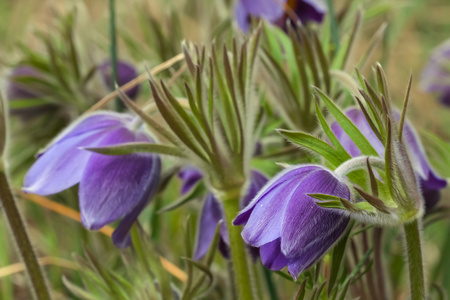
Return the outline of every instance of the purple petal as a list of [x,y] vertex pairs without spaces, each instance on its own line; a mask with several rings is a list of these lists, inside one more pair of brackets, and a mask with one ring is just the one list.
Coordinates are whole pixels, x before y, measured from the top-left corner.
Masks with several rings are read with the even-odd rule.
[[252,15],[256,17],[261,17],[267,20],[272,22],[276,20],[284,15],[284,5],[287,0],[241,0],[240,2],[247,12]]
[[9,80],[7,88],[7,96],[10,101],[22,99],[28,99],[39,98],[41,95],[39,91],[33,90],[33,87],[28,86],[24,83],[17,81],[21,77],[30,77],[38,79],[42,79],[43,74],[35,68],[30,66],[24,65],[25,66],[20,66],[14,69],[9,76]]
[[64,141],[70,138],[87,133],[92,133],[96,131],[106,131],[111,130],[118,127],[123,127],[134,119],[130,114],[122,114],[110,112],[101,112],[92,114],[85,118],[80,118],[75,122],[62,131],[51,143],[50,146],[52,146]]
[[[134,66],[124,61],[119,60],[117,63],[117,83],[119,86],[123,85],[136,78],[138,74]],[[112,88],[113,86],[112,72],[111,61],[107,60],[99,66],[99,70],[103,80],[105,84],[108,88]],[[127,96],[132,99],[135,99],[139,91],[139,85],[137,85],[126,92]]]
[[295,11],[297,15],[303,23],[305,23],[311,20],[316,22],[321,23],[327,11],[327,5],[324,1],[320,0],[304,0],[300,1],[297,1],[298,3]]
[[241,30],[245,33],[247,33],[249,29],[249,14],[245,8],[241,1],[240,1],[236,4],[235,9],[235,17],[238,25]]
[[314,202],[313,198],[307,195],[309,193],[322,193],[337,196],[346,199],[350,199],[350,192],[347,186],[336,178],[328,170],[322,170],[309,174],[297,189],[290,200],[285,212],[283,223],[281,239],[281,248],[283,253],[289,261],[288,268],[291,274],[295,277],[313,264],[322,256],[323,256],[342,234],[347,226],[349,218],[332,210],[320,208]]
[[147,186],[146,191],[136,207],[132,209],[132,211],[123,218],[120,223],[113,233],[112,238],[113,242],[117,247],[121,248],[125,248],[131,244],[131,238],[129,233],[132,226],[142,211],[153,197],[157,191],[159,186],[159,179],[161,171],[161,159],[157,156],[153,156],[152,168],[150,172],[152,173],[149,177],[153,178],[151,182]]
[[289,168],[278,174],[274,177],[265,185],[248,205],[240,212],[232,224],[237,225],[242,225],[246,224],[256,205],[262,199],[267,195],[269,195],[282,184],[292,179],[296,178],[300,178],[305,175],[305,173],[311,172],[320,168],[318,166],[310,165],[305,165],[299,168],[298,166]]
[[440,103],[448,107],[450,107],[450,83],[448,87],[448,88],[444,90],[439,98]]
[[[198,225],[196,244],[194,258],[197,260],[201,259],[208,251],[210,247],[213,240],[216,228],[220,220],[224,219],[224,213],[220,203],[219,203],[211,193],[209,193],[206,198],[202,210],[200,218],[199,227]],[[222,238],[222,242],[229,245],[228,232],[226,228],[225,223],[222,223],[220,230],[221,237],[225,237],[225,239]]]
[[441,94],[445,94],[449,91],[450,83],[450,71],[448,67],[448,63],[450,62],[450,40],[447,40],[441,45],[435,49],[431,55],[430,59],[423,71],[421,75],[421,80],[420,84],[422,89],[427,92],[436,92]]
[[427,188],[434,189],[440,189],[446,187],[447,183],[446,180],[441,179],[434,173],[428,160],[424,149],[417,134],[411,125],[406,121],[403,132],[403,136],[407,145],[408,153],[412,161],[412,164],[415,171],[419,176],[422,179],[426,182]]
[[124,126],[124,122],[131,120],[131,116],[124,114],[102,113],[98,113],[82,119],[70,126],[55,138],[46,151],[42,153],[27,173],[24,180],[24,191],[30,193],[34,193],[42,195],[51,195],[62,191],[78,183],[81,179],[85,167],[92,153],[79,149],[81,147],[90,147],[97,146],[105,134],[119,126]]
[[261,260],[264,266],[269,269],[273,271],[278,271],[284,268],[288,264],[288,260],[281,251],[280,246],[280,238],[275,240],[260,247],[260,254]]
[[101,137],[102,133],[97,132],[83,134],[70,138],[61,140],[59,143],[50,148],[42,155],[38,159],[29,170],[25,176],[24,182],[23,191],[27,193],[33,193],[45,196],[60,192],[80,182],[82,175],[92,153],[79,149],[79,147],[83,147],[96,145]]
[[[83,225],[89,229],[97,229],[130,213],[139,203],[145,195],[146,188],[155,178],[152,171],[154,161],[153,155],[147,154],[133,154],[118,156],[111,156],[93,153],[90,158],[86,166],[80,182],[79,194],[80,200],[80,209]],[[125,128],[118,128],[106,134],[98,146],[104,146],[137,141],[134,133]]]
[[[242,236],[247,243],[254,247],[260,247],[280,237],[282,233],[282,222],[285,211],[290,199],[298,186],[302,184],[303,179],[311,173],[314,173],[319,168],[316,166],[304,166],[302,167],[294,167],[294,169],[289,169],[281,173],[281,177],[277,176],[268,183],[248,207],[252,207],[251,214],[245,227],[242,232]],[[245,209],[236,219],[235,225],[241,215],[246,213]]]
[[184,168],[178,173],[178,177],[182,180],[182,183],[181,194],[186,194],[203,178],[203,174],[197,168],[188,166]]
[[291,258],[313,253],[325,243],[330,247],[345,228],[349,219],[338,213],[332,210],[322,208],[315,204],[314,199],[306,194],[313,193],[319,193],[331,195],[346,199],[350,199],[350,192],[347,186],[336,178],[333,174],[326,170],[321,170],[310,174],[304,179],[301,184],[292,195],[287,206],[283,221],[281,240],[281,247],[282,251],[287,258]]

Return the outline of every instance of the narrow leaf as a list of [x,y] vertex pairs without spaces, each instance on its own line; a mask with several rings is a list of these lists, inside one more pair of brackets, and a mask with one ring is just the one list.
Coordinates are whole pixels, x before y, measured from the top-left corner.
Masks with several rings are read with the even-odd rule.
[[349,136],[358,147],[364,155],[378,156],[378,154],[370,143],[367,139],[359,130],[356,126],[337,106],[332,100],[319,89],[316,88],[316,90],[330,112],[336,119],[339,124],[343,129]]
[[127,143],[114,146],[98,147],[92,147],[80,148],[82,149],[90,151],[101,154],[110,155],[125,155],[135,153],[155,153],[159,154],[180,157],[185,157],[183,151],[177,148],[169,146],[157,144],[149,143]]

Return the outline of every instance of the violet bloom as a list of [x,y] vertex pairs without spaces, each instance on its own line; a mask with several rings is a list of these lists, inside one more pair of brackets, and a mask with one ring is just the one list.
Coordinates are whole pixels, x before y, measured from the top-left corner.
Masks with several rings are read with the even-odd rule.
[[450,40],[448,40],[440,46],[435,49],[432,54],[427,64],[422,72],[421,77],[421,89],[426,92],[435,93],[439,95],[440,102],[446,106],[450,106]]
[[24,192],[42,195],[52,195],[79,184],[79,202],[82,224],[88,229],[95,230],[99,229],[107,224],[123,218],[113,235],[113,241],[119,247],[125,247],[130,243],[129,230],[140,213],[157,190],[161,168],[161,162],[159,157],[151,154],[137,153],[119,156],[109,156],[95,153],[82,149],[88,147],[100,147],[132,142],[151,142],[150,138],[141,130],[134,131],[135,120],[131,115],[123,114],[102,112],[88,116],[74,124],[57,137],[41,155],[27,173],[24,180]]
[[[200,260],[208,251],[213,240],[216,227],[221,220],[225,220],[224,210],[222,204],[214,197],[212,193],[208,193],[201,211],[200,219],[198,227],[194,257],[196,260]],[[264,175],[257,171],[252,171],[251,173],[250,182],[245,195],[241,200],[241,208],[246,207],[258,192],[266,183],[267,179]],[[202,179],[202,175],[200,171],[193,167],[186,167],[179,173],[179,177],[183,180],[182,194],[189,192],[198,181]],[[219,249],[225,258],[230,258],[230,242],[227,227],[225,222],[222,222],[220,229],[220,234]]]
[[[120,86],[125,84],[132,80],[138,76],[137,72],[133,65],[121,60],[117,60],[117,84]],[[99,66],[98,69],[105,84],[108,88],[113,88],[114,84],[112,77],[112,68],[110,60],[107,60]],[[137,85],[125,93],[130,99],[134,99],[137,97],[139,90],[139,85]]]
[[[239,0],[235,8],[235,14],[237,23],[243,32],[248,32],[249,28],[249,21],[251,16],[264,19],[283,28],[287,20],[291,19],[293,13],[303,24],[309,21],[321,22],[327,10],[326,4],[324,0]],[[285,13],[285,7],[286,5],[291,12],[291,14]],[[298,20],[291,20],[295,22]]]
[[324,208],[318,206],[315,199],[307,194],[319,193],[336,196],[346,200],[350,200],[350,191],[346,184],[342,181],[331,171],[319,165],[298,165],[289,168],[280,173],[269,181],[246,208],[242,210],[234,221],[234,225],[245,225],[242,234],[244,241],[251,246],[259,248],[262,263],[268,268],[275,271],[280,270],[287,266],[291,275],[295,278],[303,271],[311,266],[326,253],[331,246],[337,241],[346,228],[350,218],[337,211]]
[[[407,120],[404,124],[403,137],[407,150],[410,159],[414,170],[419,179],[425,203],[425,207],[427,211],[436,205],[440,197],[440,190],[447,186],[447,181],[438,176],[433,170],[428,160],[424,149],[417,134],[411,124]],[[385,152],[384,146],[374,133],[366,119],[363,112],[358,108],[351,108],[346,110],[346,114],[349,118],[359,129],[372,145],[380,157],[384,158]],[[333,132],[346,151],[353,157],[361,155],[361,151],[359,149],[336,121],[330,126]],[[394,112],[394,117],[398,120],[400,116],[398,112]]]
[[[36,81],[43,80],[44,76],[41,72],[32,66],[22,65],[12,70],[8,77],[8,82],[6,92],[8,100],[12,102],[23,100],[42,99],[45,95],[34,86],[33,83],[25,83],[20,81],[21,78],[36,79]],[[25,119],[35,117],[46,111],[49,111],[57,106],[49,104],[42,104],[37,106],[33,104],[31,107],[19,108],[11,108],[10,112],[15,115],[19,115]]]
[[189,166],[184,168],[178,173],[178,177],[182,180],[181,194],[187,194],[203,177],[203,173],[202,175],[201,171],[194,167]]

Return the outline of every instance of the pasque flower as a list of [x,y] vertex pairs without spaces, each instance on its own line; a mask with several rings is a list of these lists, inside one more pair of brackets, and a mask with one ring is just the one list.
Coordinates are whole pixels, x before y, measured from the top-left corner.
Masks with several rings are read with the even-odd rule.
[[[138,74],[134,66],[122,60],[117,60],[117,83],[119,86],[123,85],[132,80],[138,76]],[[108,88],[114,87],[112,72],[112,68],[110,60],[105,60],[98,68],[98,69],[105,84]],[[137,97],[139,90],[139,85],[136,86],[127,91],[126,90],[126,94],[129,98],[134,99]]]
[[[440,198],[440,190],[447,186],[447,182],[436,174],[433,170],[426,156],[425,151],[417,134],[412,126],[409,122],[405,122],[403,132],[403,138],[414,170],[420,181],[426,209],[428,210],[434,207]],[[374,133],[361,110],[357,108],[351,108],[346,110],[346,114],[359,129],[372,145],[380,157],[384,158],[385,152],[384,146]],[[361,155],[361,151],[359,149],[338,123],[334,122],[330,127],[346,151],[353,157]],[[398,112],[394,112],[394,117],[398,119],[400,116]]]
[[[326,12],[326,3],[322,0],[239,0],[235,8],[235,13],[237,22],[239,26],[244,32],[248,32],[249,20],[251,16],[265,19],[266,20],[283,28],[287,20],[292,19],[294,15],[303,23],[310,21],[322,22],[324,16]],[[286,13],[287,8],[291,13]],[[296,20],[291,20],[295,22]]]
[[79,183],[79,195],[81,219],[84,226],[89,229],[96,230],[113,221],[123,218],[113,235],[113,242],[121,248],[129,244],[128,232],[136,218],[157,190],[161,167],[160,157],[150,154],[137,153],[119,156],[112,156],[95,153],[82,148],[109,146],[132,142],[151,142],[150,138],[141,130],[134,130],[135,124],[133,116],[126,114],[100,112],[89,116],[78,121],[59,135],[38,158],[25,176],[23,190],[28,193],[35,193],[41,195],[50,195],[60,192]]
[[[201,213],[198,227],[194,257],[197,260],[201,259],[207,252],[213,240],[217,225],[221,220],[225,220],[224,212],[222,204],[216,199],[212,193],[208,193],[204,202]],[[241,208],[246,207],[259,191],[267,182],[267,178],[261,173],[257,171],[252,171],[251,173],[249,185],[245,194],[241,201]],[[181,177],[183,183],[181,192],[184,194],[190,191],[198,181],[202,179],[203,175],[199,170],[193,167],[185,167],[179,174],[180,179]],[[222,222],[220,229],[220,234],[219,249],[224,257],[229,258],[230,256],[229,246],[230,244],[228,232],[225,222]]]
[[434,93],[439,95],[440,102],[445,105],[450,106],[450,40],[448,40],[434,50],[427,64],[424,68],[421,75],[421,89],[427,92]]
[[[44,99],[47,95],[38,89],[36,84],[45,79],[45,75],[35,68],[29,65],[21,65],[12,70],[8,77],[8,82],[6,92],[8,100],[12,102],[14,101]],[[38,116],[45,111],[49,111],[56,106],[49,104],[42,104],[37,106],[33,104],[31,107],[21,108],[11,108],[10,112],[15,115],[18,115],[26,119]],[[27,79],[27,83],[24,82],[23,79]]]
[[258,193],[249,205],[241,211],[234,221],[234,225],[245,225],[242,232],[242,236],[246,243],[253,247],[258,247],[263,265],[272,270],[280,270],[286,266],[293,277],[297,277],[300,273],[314,264],[339,238],[346,228],[350,218],[338,211],[320,207],[316,204],[314,199],[308,194],[326,194],[342,198],[344,202],[350,200],[350,191],[345,182],[330,170],[318,165],[296,165],[285,170],[270,180]]

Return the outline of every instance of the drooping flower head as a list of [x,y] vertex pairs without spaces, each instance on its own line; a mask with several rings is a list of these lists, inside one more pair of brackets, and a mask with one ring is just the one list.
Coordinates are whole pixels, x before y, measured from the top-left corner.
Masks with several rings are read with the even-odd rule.
[[[198,227],[194,257],[197,260],[201,259],[208,251],[212,243],[217,225],[221,220],[225,220],[225,216],[223,206],[214,196],[212,193],[208,193],[205,200],[202,208]],[[260,172],[253,170],[251,173],[249,185],[245,195],[241,199],[240,206],[242,208],[246,207],[259,191],[267,182],[267,178]],[[203,176],[199,170],[193,167],[185,167],[179,174],[180,179],[181,177],[183,183],[182,188],[182,194],[189,192],[197,182],[201,180]],[[220,229],[219,249],[224,257],[229,258],[230,256],[230,242],[227,227],[225,222],[222,222]]]
[[[440,198],[440,190],[447,186],[447,182],[436,174],[433,170],[428,160],[424,149],[417,134],[412,126],[409,122],[405,122],[403,132],[403,137],[408,155],[411,160],[414,171],[419,178],[426,209],[428,210],[434,207]],[[345,113],[353,123],[354,123],[375,149],[380,157],[384,158],[385,152],[384,146],[375,134],[367,121],[363,112],[357,108],[348,108]],[[335,122],[330,126],[333,132],[346,151],[353,157],[361,155],[361,151],[337,122]],[[397,120],[401,117],[398,112],[393,112],[394,116]]]
[[448,40],[434,50],[427,64],[423,70],[421,76],[421,86],[422,90],[430,93],[434,93],[438,94],[441,103],[447,106],[450,106],[450,40]]
[[350,191],[346,184],[331,171],[319,165],[298,165],[287,169],[270,180],[259,192],[249,205],[241,211],[235,220],[233,225],[245,225],[242,234],[244,241],[251,246],[259,249],[262,262],[266,267],[272,270],[280,270],[286,266],[293,277],[297,277],[300,273],[314,264],[339,238],[346,228],[349,221],[349,217],[336,211],[320,207],[316,204],[314,199],[308,194],[325,194],[339,197],[346,201],[350,200]]
[[[322,22],[324,16],[327,10],[326,7],[326,3],[322,0],[240,0],[235,7],[235,13],[237,22],[240,28],[246,33],[249,29],[249,23],[250,17],[262,18],[283,28],[287,20],[297,21],[294,17],[304,23],[309,21]],[[285,13],[287,9],[289,12]]]
[[74,124],[59,135],[38,158],[25,176],[23,190],[28,193],[33,193],[41,195],[52,195],[79,184],[79,193],[80,209],[82,224],[87,228],[93,230],[99,229],[107,224],[117,220],[123,218],[120,224],[113,234],[113,242],[121,248],[129,244],[128,231],[139,214],[154,194],[158,188],[161,165],[160,157],[150,154],[137,153],[119,156],[112,156],[95,153],[82,148],[100,147],[132,142],[151,142],[150,138],[141,130],[134,130],[135,123],[133,116],[127,114],[109,113],[103,112],[90,115]]
[[[138,76],[138,74],[134,66],[124,61],[120,60],[117,63],[117,83],[119,86],[123,85],[132,80]],[[113,87],[114,83],[112,77],[112,68],[110,60],[107,60],[101,64],[98,68],[104,83],[109,88]],[[125,92],[130,99],[134,99],[137,97],[139,90],[139,85],[136,86]]]

